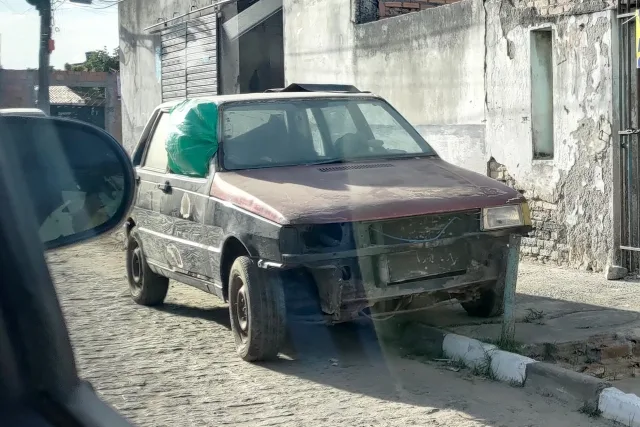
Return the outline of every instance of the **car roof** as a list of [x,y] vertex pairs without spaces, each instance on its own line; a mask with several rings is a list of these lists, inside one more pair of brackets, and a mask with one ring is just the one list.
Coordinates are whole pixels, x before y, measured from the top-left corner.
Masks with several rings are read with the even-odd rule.
[[9,116],[47,116],[42,110],[35,108],[7,108],[5,109],[0,109],[0,115]]
[[[343,92],[266,92],[262,93],[235,94],[188,98],[198,100],[207,100],[218,105],[234,102],[281,100],[294,99],[343,98],[375,98],[380,99],[380,97],[368,92],[349,93]],[[164,109],[169,108],[183,101],[183,100],[167,101],[158,107]]]

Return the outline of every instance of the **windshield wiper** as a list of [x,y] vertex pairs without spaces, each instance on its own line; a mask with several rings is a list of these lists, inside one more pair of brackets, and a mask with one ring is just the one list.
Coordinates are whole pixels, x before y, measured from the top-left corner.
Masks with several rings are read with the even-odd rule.
[[402,154],[390,155],[382,158],[384,159],[391,160],[396,159],[417,158],[422,158],[437,157],[439,156],[435,153],[405,153],[407,154]]
[[401,154],[381,156],[373,156],[357,157],[349,159],[330,159],[314,162],[304,163],[305,166],[335,164],[349,163],[365,161],[380,161],[401,159],[418,158],[424,158],[435,157],[439,156],[435,153],[415,153],[411,154],[407,153],[408,154]]
[[347,160],[345,159],[329,159],[327,160],[317,161],[306,163],[303,164],[306,166],[319,165],[332,164],[336,164],[347,163],[355,161],[359,161],[356,159]]

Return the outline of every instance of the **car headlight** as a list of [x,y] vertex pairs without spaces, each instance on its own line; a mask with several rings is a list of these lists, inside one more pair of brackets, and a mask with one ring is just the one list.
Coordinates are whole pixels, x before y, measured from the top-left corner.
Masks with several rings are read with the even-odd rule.
[[530,217],[527,202],[520,205],[513,205],[485,208],[482,211],[482,230],[491,230],[530,225]]

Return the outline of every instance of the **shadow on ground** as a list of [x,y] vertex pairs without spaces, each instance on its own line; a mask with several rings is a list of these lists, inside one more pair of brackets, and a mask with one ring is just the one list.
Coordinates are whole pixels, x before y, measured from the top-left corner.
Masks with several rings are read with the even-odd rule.
[[154,307],[157,310],[184,317],[195,318],[214,322],[230,330],[230,323],[229,312],[226,306],[224,307],[201,308],[175,303],[164,303],[164,304]]

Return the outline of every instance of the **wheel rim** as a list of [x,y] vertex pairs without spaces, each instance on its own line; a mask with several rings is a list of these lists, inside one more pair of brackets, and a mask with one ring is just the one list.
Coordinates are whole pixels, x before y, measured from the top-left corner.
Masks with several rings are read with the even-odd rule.
[[132,252],[131,261],[131,272],[132,284],[134,288],[139,289],[141,288],[142,284],[143,269],[142,268],[142,253],[140,247],[136,247]]
[[235,289],[235,296],[233,304],[234,312],[234,320],[238,330],[238,333],[244,342],[248,337],[249,327],[249,313],[247,297],[247,288],[243,281],[238,275],[233,278],[233,289]]

